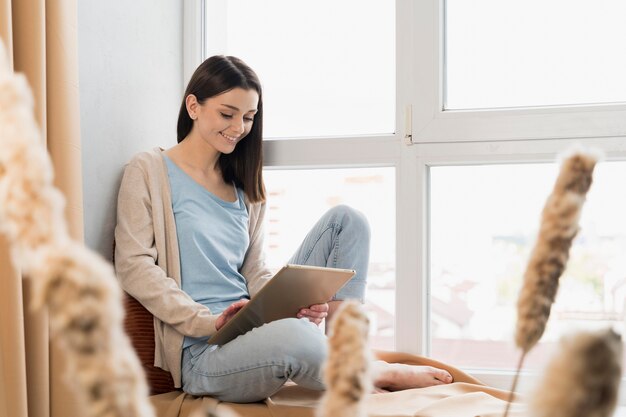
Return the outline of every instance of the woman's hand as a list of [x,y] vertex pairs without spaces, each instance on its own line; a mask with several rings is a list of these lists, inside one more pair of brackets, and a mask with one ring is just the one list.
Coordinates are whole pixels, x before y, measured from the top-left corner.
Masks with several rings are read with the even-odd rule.
[[242,299],[227,307],[221,314],[218,318],[215,324],[216,330],[218,330],[226,324],[245,304],[249,302],[249,299]]
[[306,318],[313,323],[319,326],[324,318],[328,315],[329,306],[326,302],[322,304],[318,304],[312,305],[307,308],[303,308],[298,312],[297,317],[300,318]]

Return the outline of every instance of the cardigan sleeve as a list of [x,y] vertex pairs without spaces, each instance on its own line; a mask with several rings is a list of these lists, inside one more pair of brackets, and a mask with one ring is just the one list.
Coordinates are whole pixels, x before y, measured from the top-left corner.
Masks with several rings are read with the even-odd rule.
[[215,325],[218,315],[213,315],[208,308],[196,302],[182,290],[174,279],[167,276],[164,270],[157,264],[159,256],[166,256],[157,252],[155,240],[155,224],[158,219],[153,219],[153,209],[148,174],[143,166],[132,161],[125,170],[118,197],[117,222],[115,233],[116,246],[115,253],[115,268],[118,279],[123,289],[138,301],[157,318],[185,336],[198,337],[209,336],[216,332]]
[[246,278],[249,292],[251,297],[255,295],[269,280],[273,275],[269,268],[265,265],[264,244],[264,232],[266,204],[264,203],[250,204],[249,214],[250,218],[250,242],[241,271],[242,275]]

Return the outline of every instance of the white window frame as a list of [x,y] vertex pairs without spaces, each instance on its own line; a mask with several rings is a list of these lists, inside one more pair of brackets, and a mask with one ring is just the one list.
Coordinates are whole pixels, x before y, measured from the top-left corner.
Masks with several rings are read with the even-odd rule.
[[[419,206],[418,218],[421,225],[418,240],[421,246],[417,253],[418,262],[421,266],[422,287],[429,293],[430,280],[428,251],[430,214],[428,208],[429,194],[428,179],[430,167],[469,165],[539,163],[557,162],[557,156],[572,146],[579,146],[600,149],[604,152],[603,161],[626,161],[626,140],[622,138],[584,138],[580,139],[563,139],[524,141],[443,143],[425,144],[419,146],[420,150],[415,158],[419,199],[424,203]],[[463,368],[475,377],[491,386],[503,389],[510,389],[514,373],[509,370],[505,371]],[[419,316],[425,317],[426,325],[421,327],[422,352],[430,356],[429,335],[430,311],[427,297]],[[534,372],[523,372],[520,381],[520,389],[530,386],[534,383],[538,375]],[[626,403],[626,386],[620,385],[620,404]]]
[[415,86],[412,97],[416,97],[413,121],[414,131],[413,139],[417,143],[429,143],[475,141],[491,141],[582,138],[618,137],[626,135],[626,103],[611,104],[554,106],[474,110],[444,110],[443,92],[444,88],[443,72],[444,68],[444,26],[445,0],[423,0],[411,2],[413,8],[411,15],[414,24],[415,42],[414,49]]
[[[411,56],[399,52],[411,49],[412,42],[409,12],[412,8],[412,1],[402,0],[396,2],[397,31],[396,36],[396,109],[403,109],[396,112],[395,134],[325,138],[306,137],[295,140],[274,139],[264,142],[264,167],[271,169],[365,167],[394,167],[396,171],[396,195],[416,195],[412,187],[415,168],[411,154],[403,151],[411,146],[403,139],[411,132],[405,131],[406,119],[405,109],[410,105],[411,83]],[[424,352],[420,347],[424,342],[415,331],[415,323],[422,323],[421,311],[410,294],[423,294],[421,280],[398,278],[396,282],[396,320],[395,325],[396,349],[417,353]],[[398,276],[414,277],[418,275],[414,256],[417,246],[414,239],[397,240],[396,269]],[[416,235],[418,224],[415,214],[417,202],[416,197],[411,204],[396,205],[396,236]],[[196,46],[201,44],[197,37],[202,36],[200,30],[189,30],[204,19],[196,14],[205,7],[205,0],[185,0],[185,20],[186,42]],[[211,32],[221,43],[224,17],[218,15],[224,7],[226,0],[210,0],[211,5],[217,9],[215,19],[210,17]],[[202,61],[195,52],[189,56],[185,55],[185,86],[193,69]]]
[[[361,167],[389,166],[396,168],[396,269],[397,273],[396,288],[395,350],[429,356],[429,299],[428,228],[429,170],[431,166],[474,164],[543,162],[555,161],[556,155],[574,143],[598,147],[604,150],[607,160],[626,160],[626,105],[575,106],[471,111],[443,111],[443,87],[440,75],[443,61],[442,44],[443,0],[396,0],[396,132],[388,135],[319,138],[311,137],[294,140],[273,139],[264,143],[264,167],[271,169]],[[202,32],[205,0],[185,0],[184,26],[185,30],[184,85],[202,59],[197,50],[204,49]],[[473,374],[488,384],[504,389],[510,388],[512,372],[469,370]],[[226,20],[217,16],[210,29],[219,37],[219,23]],[[226,0],[210,0],[216,6],[224,5]]]
[[183,54],[183,92],[195,70],[202,61],[204,57],[206,33],[205,12],[206,2],[203,0],[183,0],[183,42],[182,46]]

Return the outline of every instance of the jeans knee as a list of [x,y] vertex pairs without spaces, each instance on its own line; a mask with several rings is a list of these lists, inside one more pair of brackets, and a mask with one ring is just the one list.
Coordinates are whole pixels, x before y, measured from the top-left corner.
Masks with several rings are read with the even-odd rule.
[[370,226],[367,217],[360,211],[350,206],[344,204],[340,204],[330,209],[328,213],[342,225],[343,229],[350,228],[353,233],[360,233],[365,238],[369,239],[370,235]]
[[313,367],[320,366],[324,361],[326,357],[327,347],[325,337],[317,326],[305,319],[288,318],[274,322],[276,331],[281,334],[279,338],[277,334],[277,340],[282,340],[279,349],[282,356],[292,358],[299,362],[304,362]]

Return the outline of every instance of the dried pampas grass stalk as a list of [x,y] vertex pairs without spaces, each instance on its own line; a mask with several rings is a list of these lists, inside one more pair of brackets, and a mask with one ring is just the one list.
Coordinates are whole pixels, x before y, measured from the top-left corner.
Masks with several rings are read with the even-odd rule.
[[372,391],[372,383],[370,375],[370,370],[372,362],[367,342],[369,321],[360,304],[355,301],[344,301],[338,310],[330,325],[329,346],[328,358],[324,370],[324,378],[326,385],[326,391],[317,410],[317,417],[366,417],[364,398]]
[[64,197],[52,186],[53,171],[51,162],[43,145],[33,114],[33,99],[25,78],[13,72],[8,65],[3,44],[0,40],[0,135],[2,142],[0,149],[0,230],[10,241],[12,260],[34,284],[34,308],[48,307],[52,339],[63,348],[66,358],[66,380],[83,401],[89,416],[133,416],[144,417],[153,416],[154,412],[148,400],[148,392],[144,375],[138,360],[122,327],[121,293],[110,264],[69,237],[63,215]]
[[616,406],[621,375],[623,345],[620,336],[611,330],[592,332],[582,332],[562,339],[559,350],[548,366],[529,405],[532,417],[609,417],[613,415]]
[[517,304],[518,318],[515,338],[516,344],[525,354],[536,344],[543,334],[557,292],[559,280],[568,260],[570,246],[579,229],[578,222],[585,199],[592,182],[592,174],[599,157],[596,153],[574,150],[564,160],[553,190],[547,201],[543,210],[539,234],[525,271],[523,286]]
[[530,256],[524,276],[523,285],[517,304],[517,322],[515,340],[516,344],[522,351],[504,416],[507,416],[510,404],[513,399],[519,375],[525,356],[535,345],[543,335],[558,288],[558,283],[568,261],[571,244],[579,229],[578,223],[586,195],[591,185],[593,170],[599,158],[599,153],[576,148],[563,155],[561,169],[552,192],[548,198],[543,210],[538,237]]

